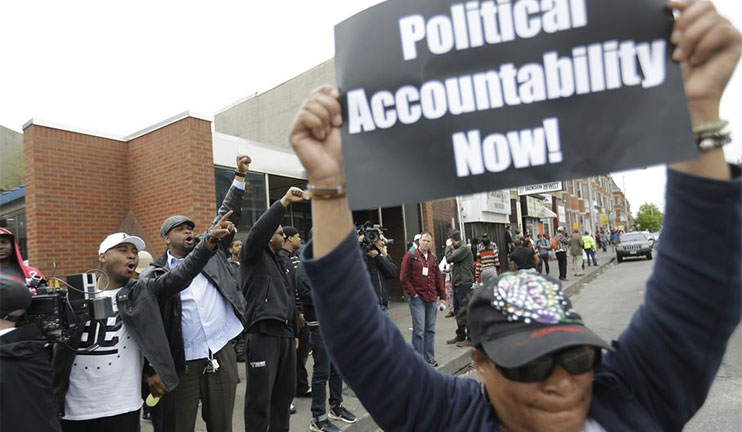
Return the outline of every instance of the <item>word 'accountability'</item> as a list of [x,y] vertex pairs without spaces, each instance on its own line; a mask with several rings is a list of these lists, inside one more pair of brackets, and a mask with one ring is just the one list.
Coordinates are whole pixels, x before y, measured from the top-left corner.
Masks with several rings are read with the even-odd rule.
[[409,125],[417,122],[423,118],[433,121],[447,114],[457,115],[523,104],[527,104],[634,86],[649,88],[662,84],[665,80],[665,40],[658,39],[650,42],[620,41],[615,40],[572,48],[572,57],[560,55],[555,51],[545,53],[541,63],[530,63],[517,67],[511,63],[502,64],[499,68],[472,74],[424,82],[421,86],[405,85],[393,92],[386,90],[377,91],[368,98],[364,89],[349,90],[347,96],[349,133],[354,134],[393,127],[397,122]]

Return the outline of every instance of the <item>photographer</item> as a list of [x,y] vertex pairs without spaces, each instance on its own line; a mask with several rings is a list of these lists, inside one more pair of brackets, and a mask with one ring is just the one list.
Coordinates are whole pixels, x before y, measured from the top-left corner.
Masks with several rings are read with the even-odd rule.
[[389,302],[388,280],[394,279],[398,277],[398,268],[392,261],[387,252],[387,240],[382,234],[377,241],[369,244],[365,240],[365,236],[361,234],[359,239],[368,271],[374,291],[377,295],[380,308],[388,314]]
[[8,276],[0,275],[0,364],[0,431],[12,431],[57,432],[62,430],[55,414],[52,398],[52,373],[48,341],[36,325],[28,324],[16,328],[16,324],[31,304],[31,295],[27,286]]
[[[144,366],[143,357],[147,359],[154,373],[146,378],[153,396],[161,397],[178,386],[178,378],[159,311],[159,304],[176,295],[189,284],[214,254],[221,239],[234,232],[234,226],[228,220],[232,212],[228,212],[213,227],[204,238],[177,268],[154,278],[134,279],[138,262],[138,252],[146,247],[142,239],[122,233],[110,234],[99,246],[99,261],[101,269],[107,276],[103,290],[98,296],[104,298],[112,298],[114,315],[103,322],[90,320],[84,324],[82,333],[77,334],[66,344],[56,344],[54,351],[54,395],[56,407],[62,418],[62,430],[67,431],[135,432],[139,425],[139,410],[142,404],[141,391],[141,377]],[[105,339],[99,345],[95,342],[100,331],[106,331]]]

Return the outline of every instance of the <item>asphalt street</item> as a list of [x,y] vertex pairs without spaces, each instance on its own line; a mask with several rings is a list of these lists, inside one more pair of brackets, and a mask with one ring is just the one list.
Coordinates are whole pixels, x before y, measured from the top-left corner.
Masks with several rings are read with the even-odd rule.
[[[633,313],[641,303],[644,295],[645,283],[649,276],[656,261],[632,260],[610,266],[578,294],[572,298],[574,308],[582,315],[587,325],[605,339],[615,339],[628,324]],[[739,432],[742,428],[742,333],[739,327],[730,340],[727,352],[704,405],[683,430],[693,432],[709,431],[722,432]]]

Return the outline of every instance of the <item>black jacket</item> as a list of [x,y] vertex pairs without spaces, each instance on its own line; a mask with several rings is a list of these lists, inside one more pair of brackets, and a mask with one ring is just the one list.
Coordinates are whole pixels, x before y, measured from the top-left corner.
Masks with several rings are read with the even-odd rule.
[[385,258],[380,254],[373,258],[366,254],[364,256],[365,261],[374,291],[378,297],[378,301],[380,305],[388,306],[389,300],[388,279],[398,279],[398,269],[388,256]]
[[264,320],[272,320],[281,322],[296,335],[295,302],[293,287],[289,281],[289,277],[277,254],[270,249],[269,242],[284,217],[286,209],[278,200],[255,222],[248,234],[240,253],[242,290],[246,303],[246,327],[248,331],[258,322]]
[[[228,262],[229,248],[235,234],[230,234],[220,240],[218,250],[200,271],[209,281],[232,306],[237,317],[244,325],[244,299],[240,292],[233,263]],[[177,370],[181,372],[185,367],[185,357],[181,322],[182,308],[180,295],[160,300],[160,309],[171,353]],[[241,216],[241,203],[244,191],[234,186],[231,186],[216,216],[211,225],[212,227],[230,210],[234,211],[230,219],[236,226]],[[171,271],[166,254],[154,261],[139,277],[143,279],[152,278]],[[187,288],[190,284],[190,280],[178,290],[180,291]]]
[[50,352],[45,346],[49,343],[36,325],[30,324],[14,330],[0,337],[0,431],[17,431],[56,432],[61,431],[52,399],[52,369]]
[[314,307],[314,303],[312,297],[312,287],[302,263],[297,270],[297,278],[296,282],[297,286],[297,291],[302,305],[304,317],[309,326],[314,325],[318,322],[317,321],[316,313]]
[[[151,366],[150,374],[159,373],[168,391],[172,391],[178,384],[177,374],[171,353],[166,349],[168,337],[163,322],[159,317],[159,306],[173,297],[178,297],[179,292],[189,286],[192,280],[210,260],[214,254],[202,241],[176,269],[150,278],[130,279],[118,293],[116,299],[120,316],[143,354]],[[54,370],[54,401],[58,412],[63,413],[65,397],[69,386],[70,375],[76,352],[58,343],[54,348],[53,366]],[[68,342],[70,348],[78,349],[81,337],[81,333]]]

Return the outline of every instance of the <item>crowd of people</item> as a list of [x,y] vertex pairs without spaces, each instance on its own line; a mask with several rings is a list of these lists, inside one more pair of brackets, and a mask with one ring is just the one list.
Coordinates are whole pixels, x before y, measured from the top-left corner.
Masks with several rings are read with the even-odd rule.
[[[238,355],[244,356],[247,379],[244,413],[246,431],[287,431],[294,397],[312,397],[310,431],[338,431],[330,419],[353,423],[357,417],[343,407],[342,382],[346,381],[382,430],[582,431],[631,430],[681,430],[703,403],[742,311],[741,243],[727,241],[742,236],[742,171],[725,162],[722,148],[702,148],[698,160],[669,166],[663,244],[647,285],[645,301],[618,340],[610,344],[588,329],[562,290],[569,253],[574,276],[582,272],[583,252],[589,265],[596,265],[595,251],[609,243],[609,233],[567,233],[561,227],[553,238],[507,235],[508,263],[500,262],[497,245],[487,238],[467,246],[456,230],[449,235],[441,263],[432,252],[433,235],[424,231],[404,256],[399,269],[390,261],[383,238],[369,245],[355,230],[346,197],[340,128],[343,122],[338,90],[326,85],[313,92],[301,107],[290,129],[290,143],[303,165],[309,182],[306,192],[293,187],[263,213],[240,244],[234,242],[251,158],[238,155],[234,180],[208,230],[197,235],[195,221],[181,214],[165,218],[159,232],[166,252],[143,269],[139,264],[145,241],[124,232],[102,238],[97,253],[99,265],[98,297],[111,299],[112,314],[105,320],[87,321],[66,343],[54,345],[51,360],[48,341],[38,327],[23,320],[34,294],[26,285],[45,276],[22,261],[13,234],[0,230],[0,344],[2,388],[1,430],[134,432],[139,429],[143,391],[158,407],[149,413],[157,431],[194,431],[198,407],[209,431],[231,431],[238,376]],[[677,15],[672,40],[679,47],[673,56],[681,65],[692,125],[701,132],[718,120],[719,100],[742,52],[742,35],[706,1],[691,0],[667,4]],[[433,342],[438,304],[448,298],[446,279],[450,279],[457,330],[449,343],[468,348],[480,381],[453,377],[437,371]],[[399,277],[414,321],[411,347],[388,316],[388,280]],[[312,201],[313,239],[299,252],[301,238],[296,228],[280,225],[290,205],[310,197]],[[687,255],[688,247],[714,244],[717,254]],[[550,277],[548,263],[552,251],[559,265],[559,279]],[[309,349],[315,359],[310,388],[305,363]],[[234,348],[243,339],[244,352]]]

